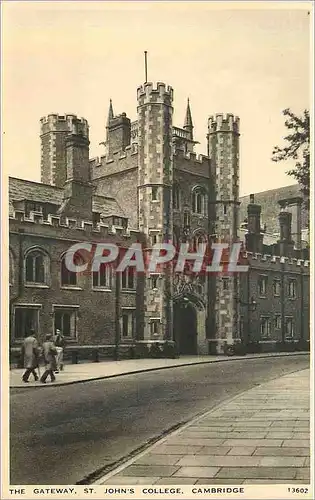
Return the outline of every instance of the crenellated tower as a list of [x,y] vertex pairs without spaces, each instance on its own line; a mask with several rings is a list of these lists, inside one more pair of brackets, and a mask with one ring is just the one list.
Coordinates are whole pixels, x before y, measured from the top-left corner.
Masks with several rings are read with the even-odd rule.
[[[172,141],[173,89],[163,83],[157,83],[155,88],[152,83],[146,83],[137,89],[138,109],[138,217],[139,229],[148,237],[148,246],[152,247],[155,243],[172,241],[173,230],[172,209],[173,158]],[[172,307],[170,298],[172,294],[172,276],[166,272],[160,275],[158,287],[154,288],[151,284],[152,276],[147,276],[145,284],[144,301],[143,338],[149,340],[170,339],[172,334]]]
[[63,187],[67,178],[67,161],[66,144],[67,136],[72,133],[74,128],[79,120],[84,130],[84,135],[88,135],[88,123],[84,118],[78,119],[76,115],[72,114],[50,114],[40,119],[41,157],[41,182],[59,187]]
[[[215,192],[213,201],[215,206],[215,227],[216,241],[228,243],[230,249],[233,243],[238,241],[239,211],[239,118],[231,114],[223,115],[218,113],[215,117],[211,116],[208,122],[208,148],[211,159],[212,178],[215,179]],[[215,277],[216,283],[215,320],[215,333],[210,341],[215,344],[209,347],[219,353],[223,351],[224,343],[233,344],[239,333],[239,279],[238,275],[220,273]]]

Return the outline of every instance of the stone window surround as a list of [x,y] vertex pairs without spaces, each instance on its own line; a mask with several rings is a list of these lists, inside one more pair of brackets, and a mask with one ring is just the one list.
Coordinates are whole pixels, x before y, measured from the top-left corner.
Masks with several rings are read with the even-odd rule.
[[[191,192],[191,200],[192,214],[197,215],[207,216],[208,210],[208,194],[206,188],[202,186],[198,185],[194,186]],[[199,208],[199,204],[200,206],[200,211]]]
[[196,229],[194,233],[192,239],[192,241],[191,250],[196,252],[198,247],[198,245],[203,245],[201,244],[207,245],[208,241],[207,240],[207,235],[204,229]]
[[295,299],[296,299],[297,293],[296,295],[296,290],[297,280],[295,279],[290,278],[288,284],[288,298],[292,300]]
[[120,278],[121,290],[125,292],[136,292],[136,276],[134,272],[133,273],[133,286],[131,287],[128,286],[124,287],[123,284],[123,275],[127,276],[126,277],[125,280],[128,285],[129,285],[129,271],[130,269],[132,270],[133,268],[128,268],[128,267],[121,273],[120,274]]
[[[267,296],[267,289],[268,275],[264,274],[260,274],[258,278],[258,286],[259,290],[258,290],[260,299],[261,298],[266,298]],[[262,282],[263,283],[265,283],[264,287],[261,287]]]
[[150,329],[151,335],[156,336],[158,336],[160,332],[161,318],[157,317],[151,317],[149,320],[150,325]]
[[[273,280],[273,294],[275,297],[279,297],[281,293],[281,280],[278,278]],[[279,287],[279,292],[278,292],[277,287]],[[278,293],[276,293],[277,291]]]
[[[136,328],[136,323],[135,325],[136,317],[136,308],[134,307],[122,307],[121,310],[120,325],[121,337],[125,339],[130,339],[134,337],[134,335]],[[127,315],[127,335],[124,335],[124,319],[122,318],[126,317]]]
[[98,272],[91,272],[91,282],[92,290],[97,291],[112,291],[113,281],[113,271],[112,266],[108,266],[105,266],[105,278],[106,284],[104,285],[97,284],[96,286],[94,283],[94,275],[97,275],[98,279],[98,283],[100,283],[101,271],[101,265]]
[[34,325],[35,330],[35,335],[37,336],[39,329],[40,321],[39,317],[39,313],[42,308],[42,304],[36,303],[18,303],[13,305],[12,325],[13,337],[14,341],[20,343],[22,343],[25,337],[24,336],[16,336],[15,328],[15,324],[16,310],[19,309],[30,310],[34,310],[37,312],[37,316],[36,325]]
[[[288,339],[292,339],[294,336],[294,320],[293,316],[285,316],[285,326],[284,324],[285,330],[285,338]],[[288,325],[288,322],[290,322],[289,324],[291,325],[290,332],[289,334],[287,330]]]
[[[78,340],[78,326],[79,312],[80,306],[75,304],[52,304],[52,314],[51,312],[53,324],[52,325],[52,331],[56,333],[55,315],[56,311],[62,311],[67,312],[71,311],[71,312],[74,316],[73,320],[74,324],[74,335],[66,336],[65,334],[65,338],[69,341],[73,341],[77,342]],[[61,329],[62,331],[62,326]]]
[[[260,318],[260,331],[261,339],[269,339],[271,336],[271,319],[269,315],[261,315]],[[263,328],[266,324],[267,332],[263,332],[264,328]]]
[[[23,263],[23,273],[24,285],[25,287],[44,288],[50,288],[50,257],[46,250],[37,245],[29,248],[24,252]],[[43,281],[27,281],[27,260],[34,252],[34,259],[36,255],[43,257],[43,269],[44,277]]]
[[[65,253],[63,253],[60,258],[60,278],[59,280],[60,284],[60,288],[63,290],[75,290],[79,291],[84,289],[78,284],[77,274],[76,276],[75,283],[76,284],[73,284],[63,283],[63,278],[62,274],[63,266],[63,262],[65,257]],[[67,272],[70,273],[70,271]],[[72,273],[75,274],[77,273]]]
[[275,314],[274,319],[274,328],[278,330],[281,330],[282,328],[282,318],[280,313],[276,313],[278,314]]

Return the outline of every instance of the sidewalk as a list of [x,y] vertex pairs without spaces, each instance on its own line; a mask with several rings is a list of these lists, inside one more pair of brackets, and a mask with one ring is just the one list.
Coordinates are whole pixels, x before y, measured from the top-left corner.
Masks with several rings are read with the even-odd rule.
[[310,370],[303,370],[276,379],[249,390],[214,409],[181,428],[96,482],[95,484],[126,485],[143,484],[147,485],[212,484],[273,484],[277,483],[292,484],[310,484],[310,417],[309,413],[310,401]]
[[[65,365],[65,370],[56,375],[56,382],[43,384],[34,381],[32,374],[27,384],[22,382],[22,375],[25,370],[21,369],[14,369],[10,370],[10,388],[31,388],[48,387],[60,385],[68,385],[82,382],[115,377],[122,375],[130,374],[155,370],[159,370],[179,366],[184,366],[205,363],[209,363],[229,361],[240,359],[250,359],[257,358],[287,356],[308,355],[310,353],[294,352],[292,353],[275,353],[251,354],[244,356],[182,356],[177,359],[130,359],[118,361],[107,361],[96,363],[82,363]],[[44,367],[40,367],[41,373],[43,373]]]

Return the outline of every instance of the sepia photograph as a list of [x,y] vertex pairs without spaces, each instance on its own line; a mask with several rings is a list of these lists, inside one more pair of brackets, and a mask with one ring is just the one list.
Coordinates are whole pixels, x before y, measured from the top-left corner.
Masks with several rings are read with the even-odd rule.
[[2,499],[156,498],[313,498],[313,328],[313,186],[312,163],[314,2],[150,1],[5,1],[1,2],[2,25],[1,190],[1,351]]

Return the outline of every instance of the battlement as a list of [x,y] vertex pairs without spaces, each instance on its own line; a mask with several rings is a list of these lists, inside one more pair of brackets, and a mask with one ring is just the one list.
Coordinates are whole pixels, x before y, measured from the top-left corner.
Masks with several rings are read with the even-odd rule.
[[232,114],[217,114],[214,116],[210,116],[208,120],[208,128],[209,134],[220,132],[230,132],[239,133],[239,128],[240,121],[239,117]]
[[8,218],[12,221],[15,221],[39,225],[47,227],[64,228],[71,230],[78,230],[87,234],[94,233],[100,234],[101,236],[116,235],[126,238],[134,237],[139,235],[139,231],[118,225],[112,224],[105,224],[101,222],[96,224],[91,221],[81,221],[73,218],[63,217],[53,214],[49,214],[46,221],[43,218],[43,213],[31,211],[27,217],[24,211],[17,210]]
[[[110,164],[117,163],[124,161],[128,161],[129,158],[133,157],[138,154],[138,143],[133,143],[122,150],[115,152],[109,158],[105,155],[99,157],[95,157],[89,160],[89,163],[92,169],[101,167],[105,167]],[[134,167],[134,162],[132,162],[132,167]]]
[[161,82],[157,82],[155,88],[152,82],[148,82],[143,85],[139,86],[137,90],[137,98],[140,104],[143,104],[147,102],[161,102],[171,104],[173,100],[173,89],[172,87]]
[[293,268],[298,268],[302,267],[309,268],[309,261],[307,260],[300,259],[281,256],[277,256],[266,254],[254,253],[245,251],[242,255],[246,259],[247,259],[250,265],[250,261],[257,261],[257,263],[261,263],[265,264],[267,263],[274,264],[276,268],[280,264],[284,264],[288,265]]
[[174,152],[174,157],[175,157],[179,159],[185,160],[188,162],[194,162],[200,164],[208,163],[209,159],[207,156],[201,154],[197,154],[193,152],[189,152],[185,153],[185,152],[181,150],[177,150],[175,151]]
[[88,121],[84,118],[79,118],[74,114],[66,114],[62,115],[56,114],[50,114],[40,119],[40,131],[41,135],[45,134],[49,132],[68,132],[74,134],[78,134],[82,135],[87,138],[89,138],[89,128]]

